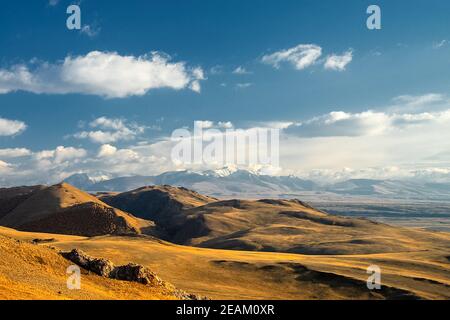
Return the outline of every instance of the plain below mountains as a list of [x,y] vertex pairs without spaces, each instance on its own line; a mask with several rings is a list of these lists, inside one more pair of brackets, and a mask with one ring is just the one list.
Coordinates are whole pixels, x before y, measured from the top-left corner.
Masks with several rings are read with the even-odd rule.
[[185,171],[168,172],[155,176],[139,176],[119,177],[103,180],[95,179],[84,173],[74,174],[64,181],[86,191],[106,191],[121,192],[133,190],[145,185],[170,185],[184,187],[210,196],[224,198],[252,198],[252,199],[269,197],[278,198],[289,198],[300,195],[313,198],[321,195],[327,197],[342,198],[343,196],[348,197],[391,199],[439,200],[446,201],[450,200],[450,183],[431,183],[403,180],[389,180],[353,179],[330,184],[320,185],[312,181],[303,179],[293,176],[273,176],[258,174],[244,170],[233,170],[225,168],[220,170],[199,172]]

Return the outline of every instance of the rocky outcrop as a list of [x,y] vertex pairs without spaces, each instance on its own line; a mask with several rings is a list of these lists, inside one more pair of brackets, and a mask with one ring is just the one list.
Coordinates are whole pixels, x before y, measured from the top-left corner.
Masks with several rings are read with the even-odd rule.
[[62,256],[86,270],[94,273],[100,276],[118,280],[134,282],[155,287],[162,287],[170,291],[173,295],[182,300],[206,300],[209,298],[193,294],[188,293],[182,290],[177,289],[171,284],[159,278],[156,274],[146,267],[138,264],[131,263],[121,266],[116,266],[109,260],[102,258],[94,258],[77,249],[74,249],[69,252],[61,252]]
[[128,281],[137,282],[145,285],[158,286],[165,286],[164,282],[154,273],[147,268],[141,265],[132,263],[122,266],[116,267],[113,272],[112,277],[116,279]]
[[94,258],[87,255],[81,250],[75,249],[69,252],[63,252],[62,256],[67,259],[81,267],[98,275],[104,277],[112,278],[112,275],[115,268],[114,264],[110,261],[106,259],[100,258]]

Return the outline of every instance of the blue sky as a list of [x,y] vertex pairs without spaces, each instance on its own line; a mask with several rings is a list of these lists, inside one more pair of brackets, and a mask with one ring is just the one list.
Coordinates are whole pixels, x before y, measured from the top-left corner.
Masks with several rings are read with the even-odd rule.
[[[448,103],[450,60],[450,3],[446,1],[376,1],[382,11],[382,30],[366,29],[366,9],[373,1],[255,1],[218,0],[168,1],[122,1],[80,0],[84,32],[66,29],[66,9],[73,1],[36,1],[2,1],[0,13],[0,118],[11,130],[0,131],[0,159],[3,164],[3,183],[12,183],[19,172],[40,168],[61,176],[79,171],[99,170],[101,165],[95,166],[77,157],[70,163],[54,160],[56,147],[72,148],[86,158],[98,157],[98,149],[107,144],[119,150],[136,150],[137,146],[164,140],[174,129],[193,125],[193,121],[231,122],[236,129],[277,122],[287,127],[282,164],[284,173],[324,172],[333,176],[348,172],[376,177],[392,169],[399,175],[408,175],[405,171],[423,174],[422,170],[447,177],[449,171],[445,133],[415,137],[415,141],[433,139],[433,149],[416,149],[412,159],[407,146],[398,157],[392,157],[389,150],[399,150],[389,137],[400,140],[416,132],[447,125],[433,122],[445,117]],[[152,72],[165,72],[174,67],[177,73],[159,81],[155,88],[146,83],[134,86],[135,80],[120,79],[124,74],[115,69],[108,73],[110,83],[117,80],[116,87],[99,84],[96,74],[88,75],[83,83],[64,83],[60,74],[79,75],[87,63],[101,63],[102,59],[131,57],[136,70],[144,70],[138,60],[154,61],[151,52],[164,59],[165,67]],[[288,58],[274,63],[274,57],[290,49],[314,45],[310,54],[320,49],[321,55],[299,69]],[[143,171],[141,167],[126,169],[132,160],[115,159],[113,171],[117,174],[133,174]],[[127,138],[93,139],[87,132],[119,130]],[[326,157],[337,161],[317,161],[329,146],[356,145],[355,149],[338,150]],[[420,128],[399,126],[412,116],[429,119]],[[347,54],[351,59],[339,67],[326,68],[327,59],[333,56],[341,58]],[[148,163],[140,158],[149,174],[173,168]],[[38,162],[42,151],[53,151],[53,157],[42,168]],[[380,144],[369,157],[375,161],[359,158],[360,153],[367,154],[366,144]],[[290,152],[301,145],[309,146],[308,154]],[[40,177],[28,176],[19,181],[39,182]],[[26,149],[21,156],[11,155],[13,149]],[[98,118],[112,120],[107,124],[93,124]],[[21,123],[26,126],[15,131],[10,128]],[[338,116],[334,112],[345,112],[345,120]],[[342,130],[343,125],[361,130]],[[339,125],[332,129],[328,120]],[[317,143],[325,147],[317,151]]]

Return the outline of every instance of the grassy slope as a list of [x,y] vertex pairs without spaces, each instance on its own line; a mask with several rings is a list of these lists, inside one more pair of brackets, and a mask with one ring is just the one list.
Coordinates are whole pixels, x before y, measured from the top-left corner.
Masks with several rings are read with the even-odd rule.
[[[15,240],[9,237],[23,238],[19,232],[1,229],[0,234],[0,299],[24,299],[28,300],[45,299],[81,299],[85,300],[96,299],[174,299],[170,292],[161,288],[153,288],[139,284],[107,279],[82,271],[82,290],[68,290],[66,284],[67,278],[66,269],[71,263],[61,257],[56,251],[44,246],[35,245],[28,242]],[[70,239],[63,236],[62,239]]]
[[297,200],[221,200],[208,198],[186,189],[166,186],[155,186],[142,188],[102,199],[111,205],[132,214],[155,221],[160,228],[165,231],[161,238],[174,243],[207,248],[291,253],[323,255],[352,254],[366,254],[415,251],[450,247],[449,238],[442,237],[433,233],[389,226],[364,219],[349,218],[323,213]]
[[[446,251],[439,248],[399,253],[339,256],[318,256],[277,253],[233,251],[187,247],[175,245],[149,238],[135,237],[114,237],[110,236],[91,238],[18,232],[10,229],[0,228],[0,234],[10,236],[18,239],[29,240],[36,238],[53,238],[57,240],[50,245],[65,250],[80,248],[92,255],[107,258],[118,264],[134,262],[148,266],[164,279],[171,282],[179,288],[191,292],[206,295],[214,299],[363,299],[382,298],[386,296],[386,287],[393,287],[407,291],[423,298],[434,299],[450,299],[450,266]],[[367,279],[366,268],[372,264],[376,264],[382,268],[382,281],[385,291],[378,293],[367,290],[364,283]],[[440,237],[448,239],[448,235],[442,233]]]

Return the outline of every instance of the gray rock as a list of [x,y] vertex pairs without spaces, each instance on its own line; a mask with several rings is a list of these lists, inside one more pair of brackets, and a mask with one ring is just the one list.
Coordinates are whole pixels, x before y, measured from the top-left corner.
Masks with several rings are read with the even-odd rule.
[[161,279],[153,272],[149,269],[141,265],[131,263],[121,266],[116,266],[109,260],[101,258],[94,258],[77,249],[74,249],[69,252],[61,252],[62,256],[67,259],[88,271],[94,272],[96,274],[103,277],[119,280],[134,282],[155,287],[162,287],[179,299],[186,300],[209,300],[205,297],[188,293],[182,290],[177,289],[171,284]]
[[114,264],[110,261],[106,259],[100,258],[93,258],[89,256],[82,251],[74,248],[71,252],[63,253],[62,254],[65,258],[80,266],[89,271],[93,272],[98,275],[105,277],[110,277],[111,273],[113,272],[115,268]]
[[113,278],[120,280],[136,282],[147,285],[158,286],[164,285],[164,282],[154,273],[147,268],[141,265],[131,263],[123,266],[116,267],[113,272],[111,276]]

